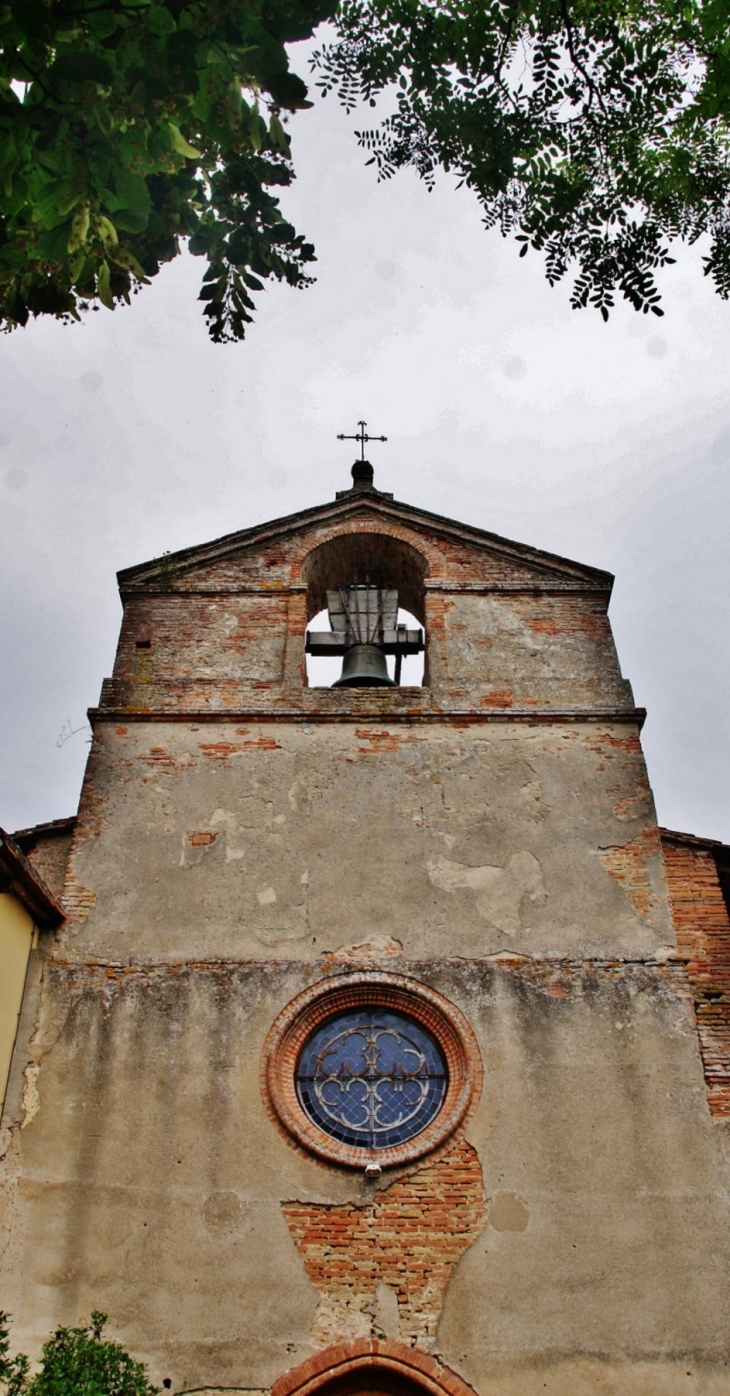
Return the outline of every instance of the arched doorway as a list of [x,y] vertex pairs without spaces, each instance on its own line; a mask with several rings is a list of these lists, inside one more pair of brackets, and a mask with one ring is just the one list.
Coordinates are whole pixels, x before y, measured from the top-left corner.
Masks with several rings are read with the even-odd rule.
[[278,1379],[271,1391],[271,1396],[475,1396],[474,1390],[457,1374],[434,1358],[393,1340],[361,1339],[348,1343],[338,1343],[307,1360]]

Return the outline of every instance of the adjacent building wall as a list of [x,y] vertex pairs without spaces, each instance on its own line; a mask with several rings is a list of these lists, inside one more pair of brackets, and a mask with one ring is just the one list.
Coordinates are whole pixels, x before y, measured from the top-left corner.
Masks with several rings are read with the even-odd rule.
[[13,1050],[23,998],[29,958],[36,936],[36,929],[32,916],[14,894],[0,892],[0,1111],[4,1101]]
[[59,896],[63,890],[75,821],[73,817],[53,821],[15,832],[12,839],[23,853],[34,871],[54,896]]

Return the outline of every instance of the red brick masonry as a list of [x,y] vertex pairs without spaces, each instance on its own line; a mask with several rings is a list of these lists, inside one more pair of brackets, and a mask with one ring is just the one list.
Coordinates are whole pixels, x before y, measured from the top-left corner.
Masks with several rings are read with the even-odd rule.
[[360,1309],[374,1298],[378,1284],[385,1284],[397,1295],[401,1336],[411,1343],[422,1343],[434,1337],[452,1271],[459,1258],[485,1228],[487,1211],[481,1168],[475,1149],[460,1137],[452,1147],[376,1194],[368,1206],[287,1202],[281,1206],[311,1283],[334,1303],[346,1309],[354,1302]]
[[688,977],[693,990],[696,1021],[711,1114],[717,1119],[730,1119],[730,920],[718,873],[715,845],[662,830],[663,853],[679,955],[686,958]]

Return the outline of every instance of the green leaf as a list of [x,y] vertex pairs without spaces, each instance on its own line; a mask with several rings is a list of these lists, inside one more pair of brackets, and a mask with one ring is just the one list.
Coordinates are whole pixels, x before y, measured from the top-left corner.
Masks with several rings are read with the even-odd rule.
[[86,18],[86,22],[94,35],[98,38],[103,40],[111,36],[117,27],[117,18],[115,14],[108,10],[101,10],[97,13],[91,11]]
[[290,224],[282,221],[275,224],[270,230],[270,238],[272,242],[285,244],[291,242],[296,235],[294,227]]
[[276,148],[280,150],[287,155],[289,151],[289,140],[285,130],[278,116],[274,113],[270,116],[269,128],[269,132],[272,144]]
[[212,242],[212,237],[205,229],[197,232],[188,239],[188,249],[192,255],[197,256],[207,255]]
[[69,219],[52,230],[43,232],[39,239],[39,248],[43,258],[54,263],[63,263],[67,256],[69,236],[71,229],[71,223]]
[[114,262],[125,270],[130,272],[141,281],[149,285],[149,280],[140,264],[128,248],[120,247],[109,248],[109,255]]
[[200,159],[201,152],[189,144],[183,136],[178,127],[171,122],[168,122],[168,131],[170,132],[172,148],[178,153],[190,158]]
[[86,241],[90,224],[90,206],[86,203],[78,208],[72,220],[67,246],[68,253],[72,253]]
[[204,301],[211,301],[222,297],[225,287],[220,285],[218,281],[214,283],[203,286],[199,294],[198,299]]
[[226,99],[229,123],[233,129],[238,128],[241,124],[243,105],[241,86],[240,81],[236,76],[229,85],[226,95]]
[[175,19],[168,9],[160,5],[154,5],[147,12],[145,19],[146,27],[157,36],[164,36],[173,32],[176,28]]
[[97,291],[99,298],[105,306],[111,310],[114,310],[115,304],[110,285],[110,268],[108,263],[105,259],[100,265],[97,274]]
[[118,234],[115,226],[109,218],[104,215],[99,215],[96,221],[96,229],[103,243],[108,247],[118,244]]
[[289,110],[301,110],[313,107],[313,103],[307,99],[307,88],[305,83],[295,74],[288,72],[273,74],[264,85],[278,105]]
[[89,288],[89,294],[94,294],[91,290],[91,284],[96,274],[97,266],[97,258],[93,257],[82,258],[82,264],[78,272],[74,272],[77,264],[77,259],[74,259],[72,266],[72,284],[80,288]]
[[54,228],[66,219],[70,211],[78,202],[78,196],[72,191],[68,181],[60,180],[53,180],[44,185],[41,194],[37,197],[35,205],[40,215],[40,220],[47,229]]
[[118,230],[131,233],[140,233],[146,229],[149,221],[148,216],[142,213],[129,209],[115,210],[114,219],[115,225]]
[[266,124],[260,114],[257,106],[252,109],[250,116],[248,125],[250,142],[255,151],[260,151],[267,137],[267,131]]
[[59,205],[59,214],[66,215],[76,208],[81,201],[82,197],[76,189],[62,196]]
[[[151,209],[151,195],[146,181],[141,175],[124,168],[119,168],[114,174],[115,204],[118,200],[118,206],[127,210],[133,210],[138,213],[147,216]],[[110,211],[117,212],[117,208],[113,207]]]

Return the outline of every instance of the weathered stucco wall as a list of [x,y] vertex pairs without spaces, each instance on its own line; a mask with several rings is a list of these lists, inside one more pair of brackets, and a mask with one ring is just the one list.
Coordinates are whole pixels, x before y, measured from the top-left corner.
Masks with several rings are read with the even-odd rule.
[[638,736],[632,726],[483,724],[471,726],[327,723],[224,726],[133,722],[126,726],[99,724],[69,870],[69,925],[63,940],[63,954],[147,962],[170,958],[317,958],[378,937],[409,957],[514,953],[603,956],[650,954],[673,943],[659,844]]
[[[39,1340],[52,1321],[72,1321],[103,1300],[126,1341],[176,1387],[266,1387],[285,1369],[334,1338],[360,1336],[373,1328],[431,1344],[481,1392],[507,1370],[535,1377],[563,1361],[695,1363],[722,1369],[730,1338],[724,1294],[728,1270],[725,1173],[710,1119],[681,969],[661,966],[506,963],[491,965],[453,963],[398,966],[458,1004],[476,1032],[485,1067],[484,1092],[464,1145],[448,1144],[440,1157],[457,1165],[461,1228],[429,1223],[429,1207],[448,1208],[447,1181],[428,1160],[374,1184],[305,1158],[271,1125],[258,1088],[259,1054],[273,1017],[312,977],[309,965],[167,966],[143,970],[57,966],[50,970],[33,1055],[40,1065],[32,1099],[7,1161],[13,1241],[3,1254],[2,1292],[12,1294],[20,1336]],[[369,1241],[367,1274],[348,1262],[355,1224]],[[661,1392],[661,1377],[639,1390]]]
[[[103,1307],[120,1337],[177,1391],[265,1392],[291,1368],[334,1346],[375,1337],[439,1356],[484,1396],[679,1396],[730,1396],[728,1169],[722,1149],[730,1086],[726,957],[730,928],[719,884],[700,856],[666,855],[679,938],[676,942],[632,692],[620,673],[606,614],[611,578],[387,503],[354,499],[123,575],[126,612],[114,678],[105,684],[67,870],[64,930],[35,956],[0,1147],[0,1291],[20,1344],[36,1350],[51,1328]],[[386,971],[441,993],[467,1017],[483,1060],[484,1088],[471,1116],[437,1151],[374,1179],[322,1163],[292,1143],[264,1103],[259,1078],[262,1049],[276,1017],[301,991],[349,972]],[[427,687],[368,693],[305,687],[303,630],[342,559],[361,577],[389,569],[427,630]]]

